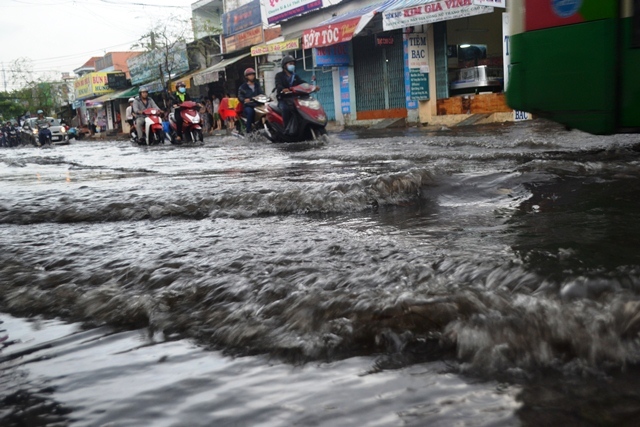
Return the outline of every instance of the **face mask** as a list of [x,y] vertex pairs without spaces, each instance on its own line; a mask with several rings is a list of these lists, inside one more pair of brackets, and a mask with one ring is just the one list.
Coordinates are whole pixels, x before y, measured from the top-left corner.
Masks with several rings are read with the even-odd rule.
[[287,65],[287,70],[291,73],[295,72],[295,65],[291,64],[289,65]]
[[178,89],[180,93],[184,93],[186,92],[186,88],[182,87],[181,87]]

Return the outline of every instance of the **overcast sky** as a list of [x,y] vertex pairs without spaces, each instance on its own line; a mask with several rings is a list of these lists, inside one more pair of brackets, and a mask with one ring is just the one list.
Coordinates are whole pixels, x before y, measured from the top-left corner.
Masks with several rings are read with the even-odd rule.
[[[65,71],[70,72],[79,67],[92,56],[100,56],[109,51],[125,51],[153,26],[154,22],[162,21],[174,15],[186,20],[191,17],[191,5],[196,0],[0,0],[0,61],[7,69],[9,64],[18,58],[25,57],[32,60],[34,70],[41,72],[55,72],[56,76]],[[4,90],[4,77],[0,72],[0,90]],[[12,82],[7,81],[7,91],[13,89]]]

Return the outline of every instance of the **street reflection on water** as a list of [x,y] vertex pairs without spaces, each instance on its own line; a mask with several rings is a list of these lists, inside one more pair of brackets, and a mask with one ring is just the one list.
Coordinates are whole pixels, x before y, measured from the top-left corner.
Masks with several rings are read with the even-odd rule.
[[0,354],[3,387],[0,419],[9,425],[303,425],[459,425],[624,424],[640,412],[638,360],[640,253],[638,139],[633,136],[602,137],[567,131],[544,122],[423,131],[348,131],[332,136],[328,143],[280,145],[225,137],[211,138],[196,146],[135,147],[124,141],[80,142],[45,150],[23,148],[0,151],[0,304],[10,343]]

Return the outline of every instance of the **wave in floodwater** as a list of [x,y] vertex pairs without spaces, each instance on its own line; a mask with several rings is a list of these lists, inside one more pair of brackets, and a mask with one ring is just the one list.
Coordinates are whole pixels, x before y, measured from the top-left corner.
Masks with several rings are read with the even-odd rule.
[[409,139],[357,142],[345,149],[276,152],[258,168],[255,158],[264,158],[263,147],[244,146],[225,147],[224,168],[212,160],[202,161],[198,176],[170,168],[190,151],[147,151],[148,165],[121,170],[128,176],[99,185],[94,175],[87,175],[87,188],[52,185],[32,194],[19,190],[0,199],[0,231],[11,238],[0,241],[0,309],[23,315],[39,313],[100,325],[105,323],[124,328],[146,327],[169,338],[188,336],[214,348],[242,354],[265,353],[295,361],[334,359],[357,355],[379,355],[378,369],[392,368],[426,360],[445,359],[466,370],[486,374],[523,374],[549,369],[580,373],[621,368],[639,363],[640,283],[638,165],[634,151],[623,146],[600,150],[592,138],[588,149],[568,147],[566,140],[526,136],[502,147],[497,139],[434,140],[419,147]]
[[208,217],[221,217],[242,218],[261,215],[272,215],[355,212],[380,206],[408,204],[419,198],[421,188],[434,184],[432,174],[427,170],[417,170],[387,174],[352,182],[305,185],[292,185],[287,188],[238,189],[218,191],[211,194],[161,194],[138,194],[96,198],[94,192],[87,192],[86,197],[79,195],[61,197],[48,203],[36,204],[29,200],[0,204],[0,223],[11,224],[29,224],[46,222],[68,223],[79,222],[126,221],[167,218],[200,219]]

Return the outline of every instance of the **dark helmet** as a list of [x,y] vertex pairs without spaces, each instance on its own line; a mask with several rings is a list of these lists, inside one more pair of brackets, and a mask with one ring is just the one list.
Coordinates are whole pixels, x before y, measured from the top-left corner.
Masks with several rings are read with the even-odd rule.
[[246,77],[251,74],[256,74],[256,71],[252,68],[247,68],[244,72],[244,76]]
[[185,85],[184,81],[178,81],[176,84],[176,88],[182,87],[186,87],[186,83]]
[[294,62],[295,64],[295,58],[290,55],[286,55],[282,60],[282,66],[283,70],[285,68],[287,63]]

